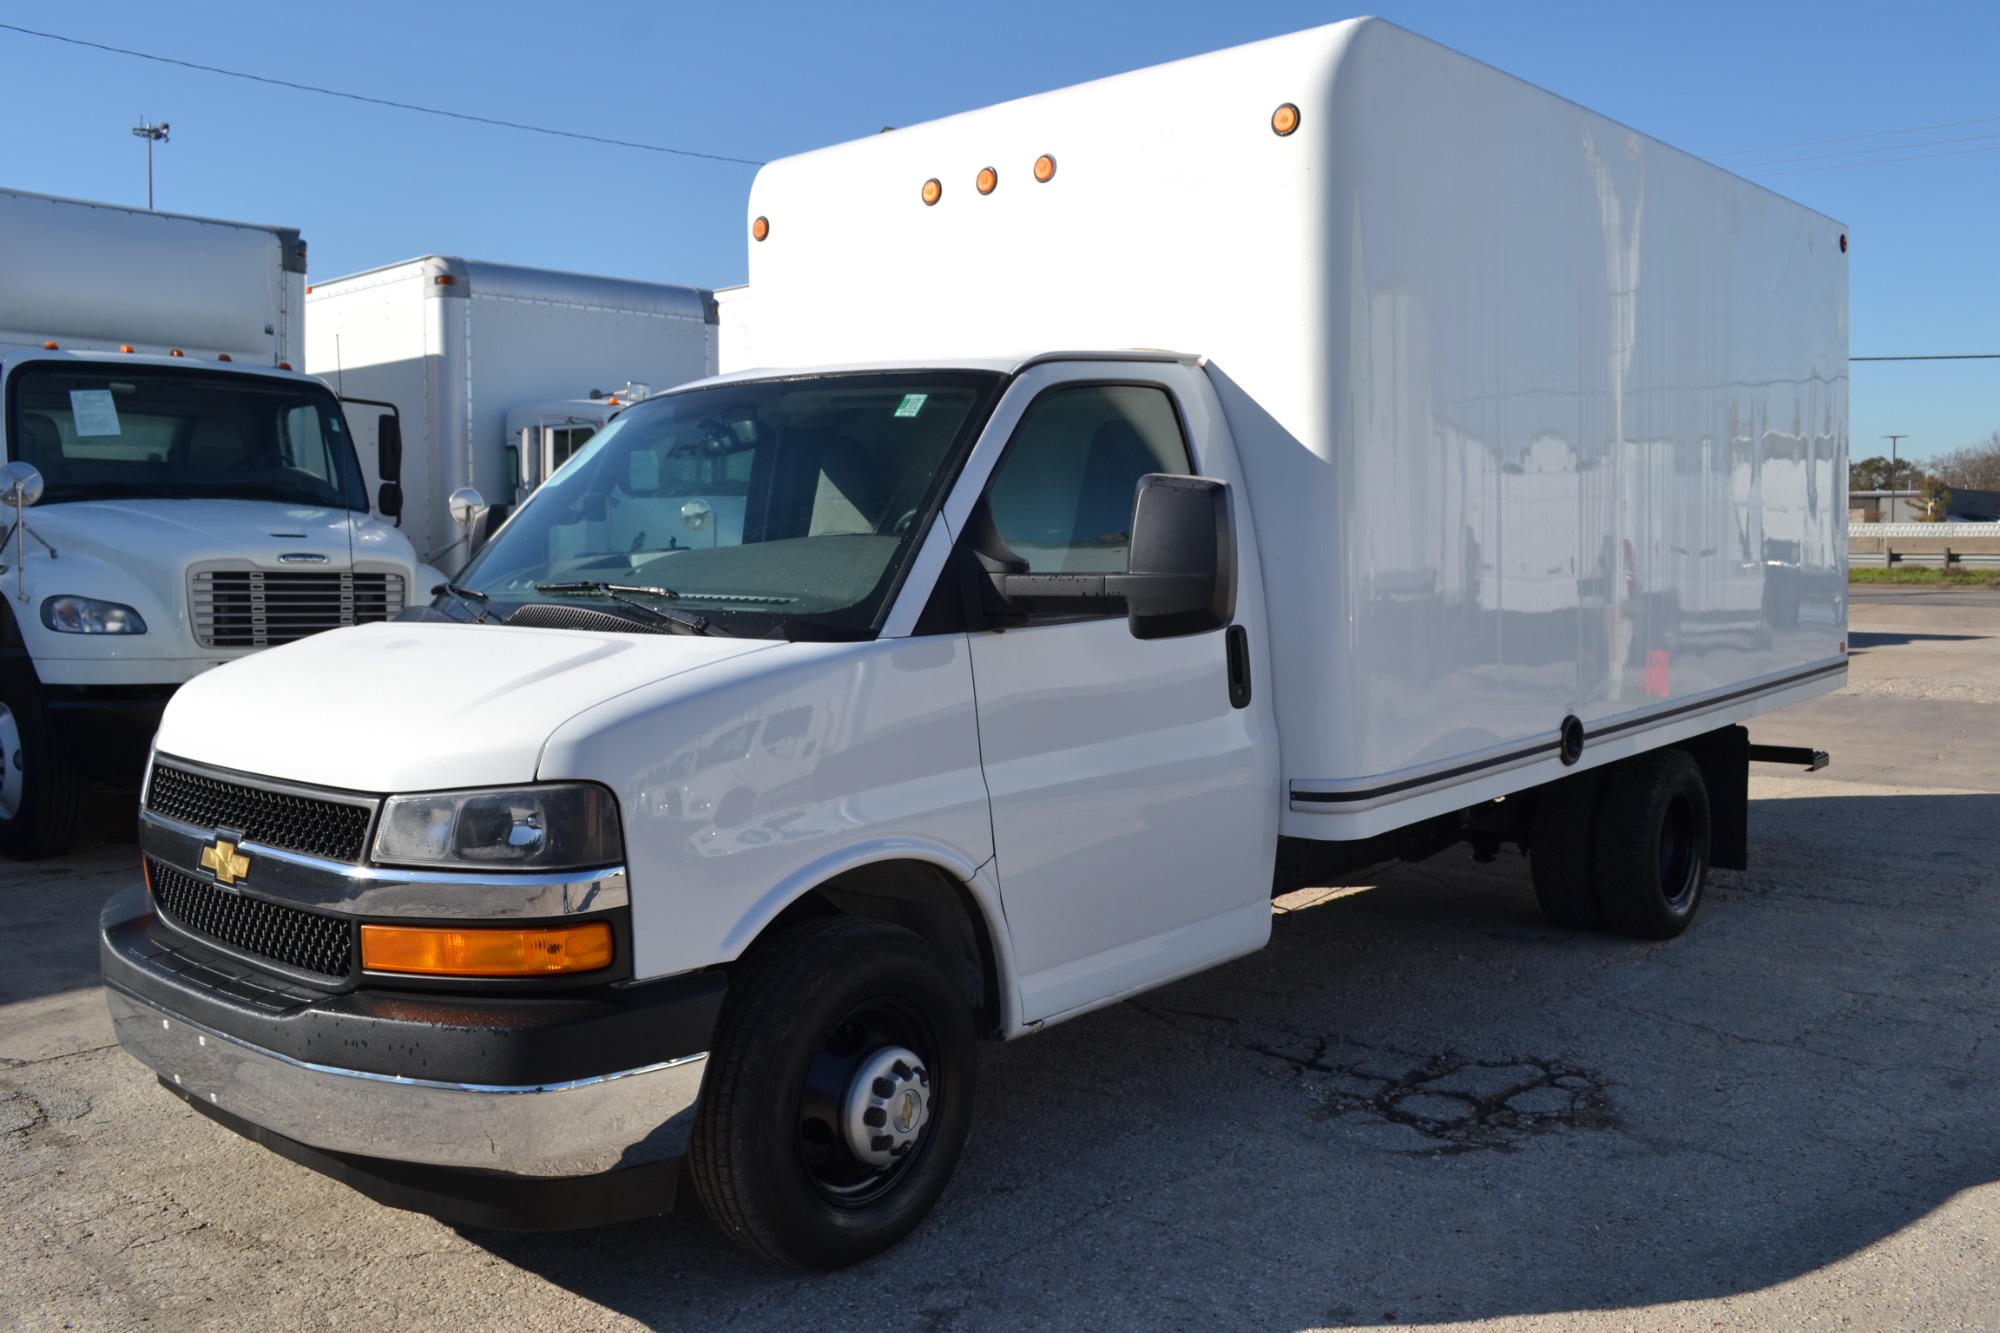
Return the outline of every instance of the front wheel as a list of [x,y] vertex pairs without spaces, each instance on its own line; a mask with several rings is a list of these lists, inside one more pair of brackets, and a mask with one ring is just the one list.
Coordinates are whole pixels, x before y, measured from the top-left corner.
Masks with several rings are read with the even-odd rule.
[[804,922],[748,957],[734,982],[716,1037],[689,1149],[696,1191],[719,1228],[751,1253],[802,1269],[833,1269],[857,1262],[893,1246],[922,1222],[948,1183],[969,1131],[975,1067],[974,1028],[966,1000],[938,953],[915,933],[869,918],[838,917]]
[[0,855],[17,860],[38,859],[61,854],[73,845],[82,786],[74,759],[57,742],[54,725],[39,682],[30,663],[23,658],[0,662]]

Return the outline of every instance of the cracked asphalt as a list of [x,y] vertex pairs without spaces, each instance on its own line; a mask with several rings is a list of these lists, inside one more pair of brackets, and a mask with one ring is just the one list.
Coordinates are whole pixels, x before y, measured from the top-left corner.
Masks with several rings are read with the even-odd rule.
[[2000,1328],[2000,772],[1994,761],[2000,682],[2000,592],[1857,588],[1850,688],[1753,724],[1755,739],[1830,749],[1831,769],[1753,778],[1752,871],[1716,874],[1699,922],[1683,939],[1659,946],[1560,931],[1541,923],[1518,855],[1480,866],[1461,850],[1351,886],[1288,896],[1264,953],[981,1056],[981,1100],[966,1161],[933,1219],[903,1247],[852,1271],[810,1278],[759,1266],[719,1239],[692,1201],[666,1219],[546,1236],[459,1230],[382,1207],[224,1131],[176,1101],[115,1047],[95,983],[94,915],[136,859],[125,810],[105,798],[84,849],[58,862],[0,868],[0,1315],[5,1329],[738,1328],[1323,1328],[1470,1325],[1497,1329]]

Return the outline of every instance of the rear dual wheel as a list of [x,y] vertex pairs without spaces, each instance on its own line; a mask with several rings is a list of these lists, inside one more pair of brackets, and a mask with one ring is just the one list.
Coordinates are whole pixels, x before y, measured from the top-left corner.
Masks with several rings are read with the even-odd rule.
[[1546,916],[1556,924],[1585,929],[1606,927],[1634,938],[1661,940],[1679,935],[1693,919],[1704,891],[1711,846],[1711,818],[1707,790],[1698,765],[1684,750],[1663,748],[1549,785],[1539,795],[1529,849],[1536,894]]
[[950,1179],[969,1130],[975,1063],[973,1017],[938,952],[920,937],[895,925],[864,918],[838,917],[805,922],[748,957],[731,989],[712,1053],[688,1155],[696,1190],[720,1230],[753,1254],[798,1268],[829,1269],[856,1263],[896,1244],[922,1222]]

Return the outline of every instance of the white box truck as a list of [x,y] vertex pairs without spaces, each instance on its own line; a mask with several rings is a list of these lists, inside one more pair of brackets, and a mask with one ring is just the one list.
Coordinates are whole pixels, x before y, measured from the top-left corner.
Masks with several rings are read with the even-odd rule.
[[[311,285],[307,290],[306,367],[348,393],[394,402],[401,410],[405,465],[400,481],[406,503],[401,523],[424,561],[454,571],[510,508],[547,475],[547,469],[628,399],[628,382],[664,388],[713,374],[717,370],[715,305],[709,292],[699,288],[608,278],[432,255]],[[542,421],[552,400],[581,399],[591,388],[605,391],[597,409],[574,407]],[[473,524],[460,525],[449,501],[465,487],[479,492]],[[509,414],[535,407],[525,425],[508,426]]]
[[[141,819],[147,877],[107,906],[101,951],[120,1040],[204,1113],[387,1201],[466,1221],[550,1227],[668,1207],[681,1161],[721,1229],[759,1255],[812,1268],[850,1263],[907,1235],[943,1190],[971,1125],[975,1038],[1013,1039],[1262,947],[1274,892],[1455,844],[1524,847],[1533,888],[1555,921],[1664,939],[1689,925],[1711,867],[1746,864],[1749,762],[1818,756],[1752,747],[1741,722],[1845,679],[1846,250],[1841,224],[1387,23],[1357,20],[1007,104],[773,163],[756,177],[747,217],[761,369],[687,386],[631,406],[520,508],[447,593],[401,622],[318,637],[203,679],[168,708]],[[1776,577],[1757,541],[1785,513],[1785,598],[1739,597]],[[270,945],[215,906],[292,924]],[[285,706],[300,679],[314,682],[311,713]],[[274,998],[246,1004],[219,977]]]
[[0,404],[7,471],[0,545],[6,592],[0,624],[0,854],[29,858],[61,852],[72,839],[80,784],[96,776],[136,783],[160,708],[176,686],[220,663],[330,627],[391,618],[404,608],[415,567],[408,542],[374,517],[342,408],[324,384],[296,372],[306,248],[297,231],[0,190]]

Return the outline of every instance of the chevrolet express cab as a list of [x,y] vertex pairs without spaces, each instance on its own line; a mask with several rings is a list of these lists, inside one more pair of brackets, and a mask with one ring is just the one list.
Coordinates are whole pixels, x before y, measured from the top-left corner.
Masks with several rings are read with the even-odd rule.
[[[142,872],[103,912],[102,969],[119,1039],[170,1091],[223,1124],[389,1203],[476,1225],[562,1227],[665,1210],[685,1179],[723,1231],[755,1253],[804,1268],[851,1264],[906,1236],[935,1204],[974,1125],[976,1041],[1014,1039],[1262,947],[1274,893],[1457,844],[1523,847],[1533,892],[1555,922],[1661,940],[1690,926],[1711,868],[1746,865],[1749,762],[1819,757],[1753,748],[1741,723],[1845,679],[1846,274],[1840,224],[1390,25],[1362,19],[804,154],[762,169],[746,215],[762,368],[695,383],[629,406],[552,475],[430,605],[238,662],[184,686],[164,714],[141,811]],[[895,278],[861,319],[848,299],[856,272]]]

